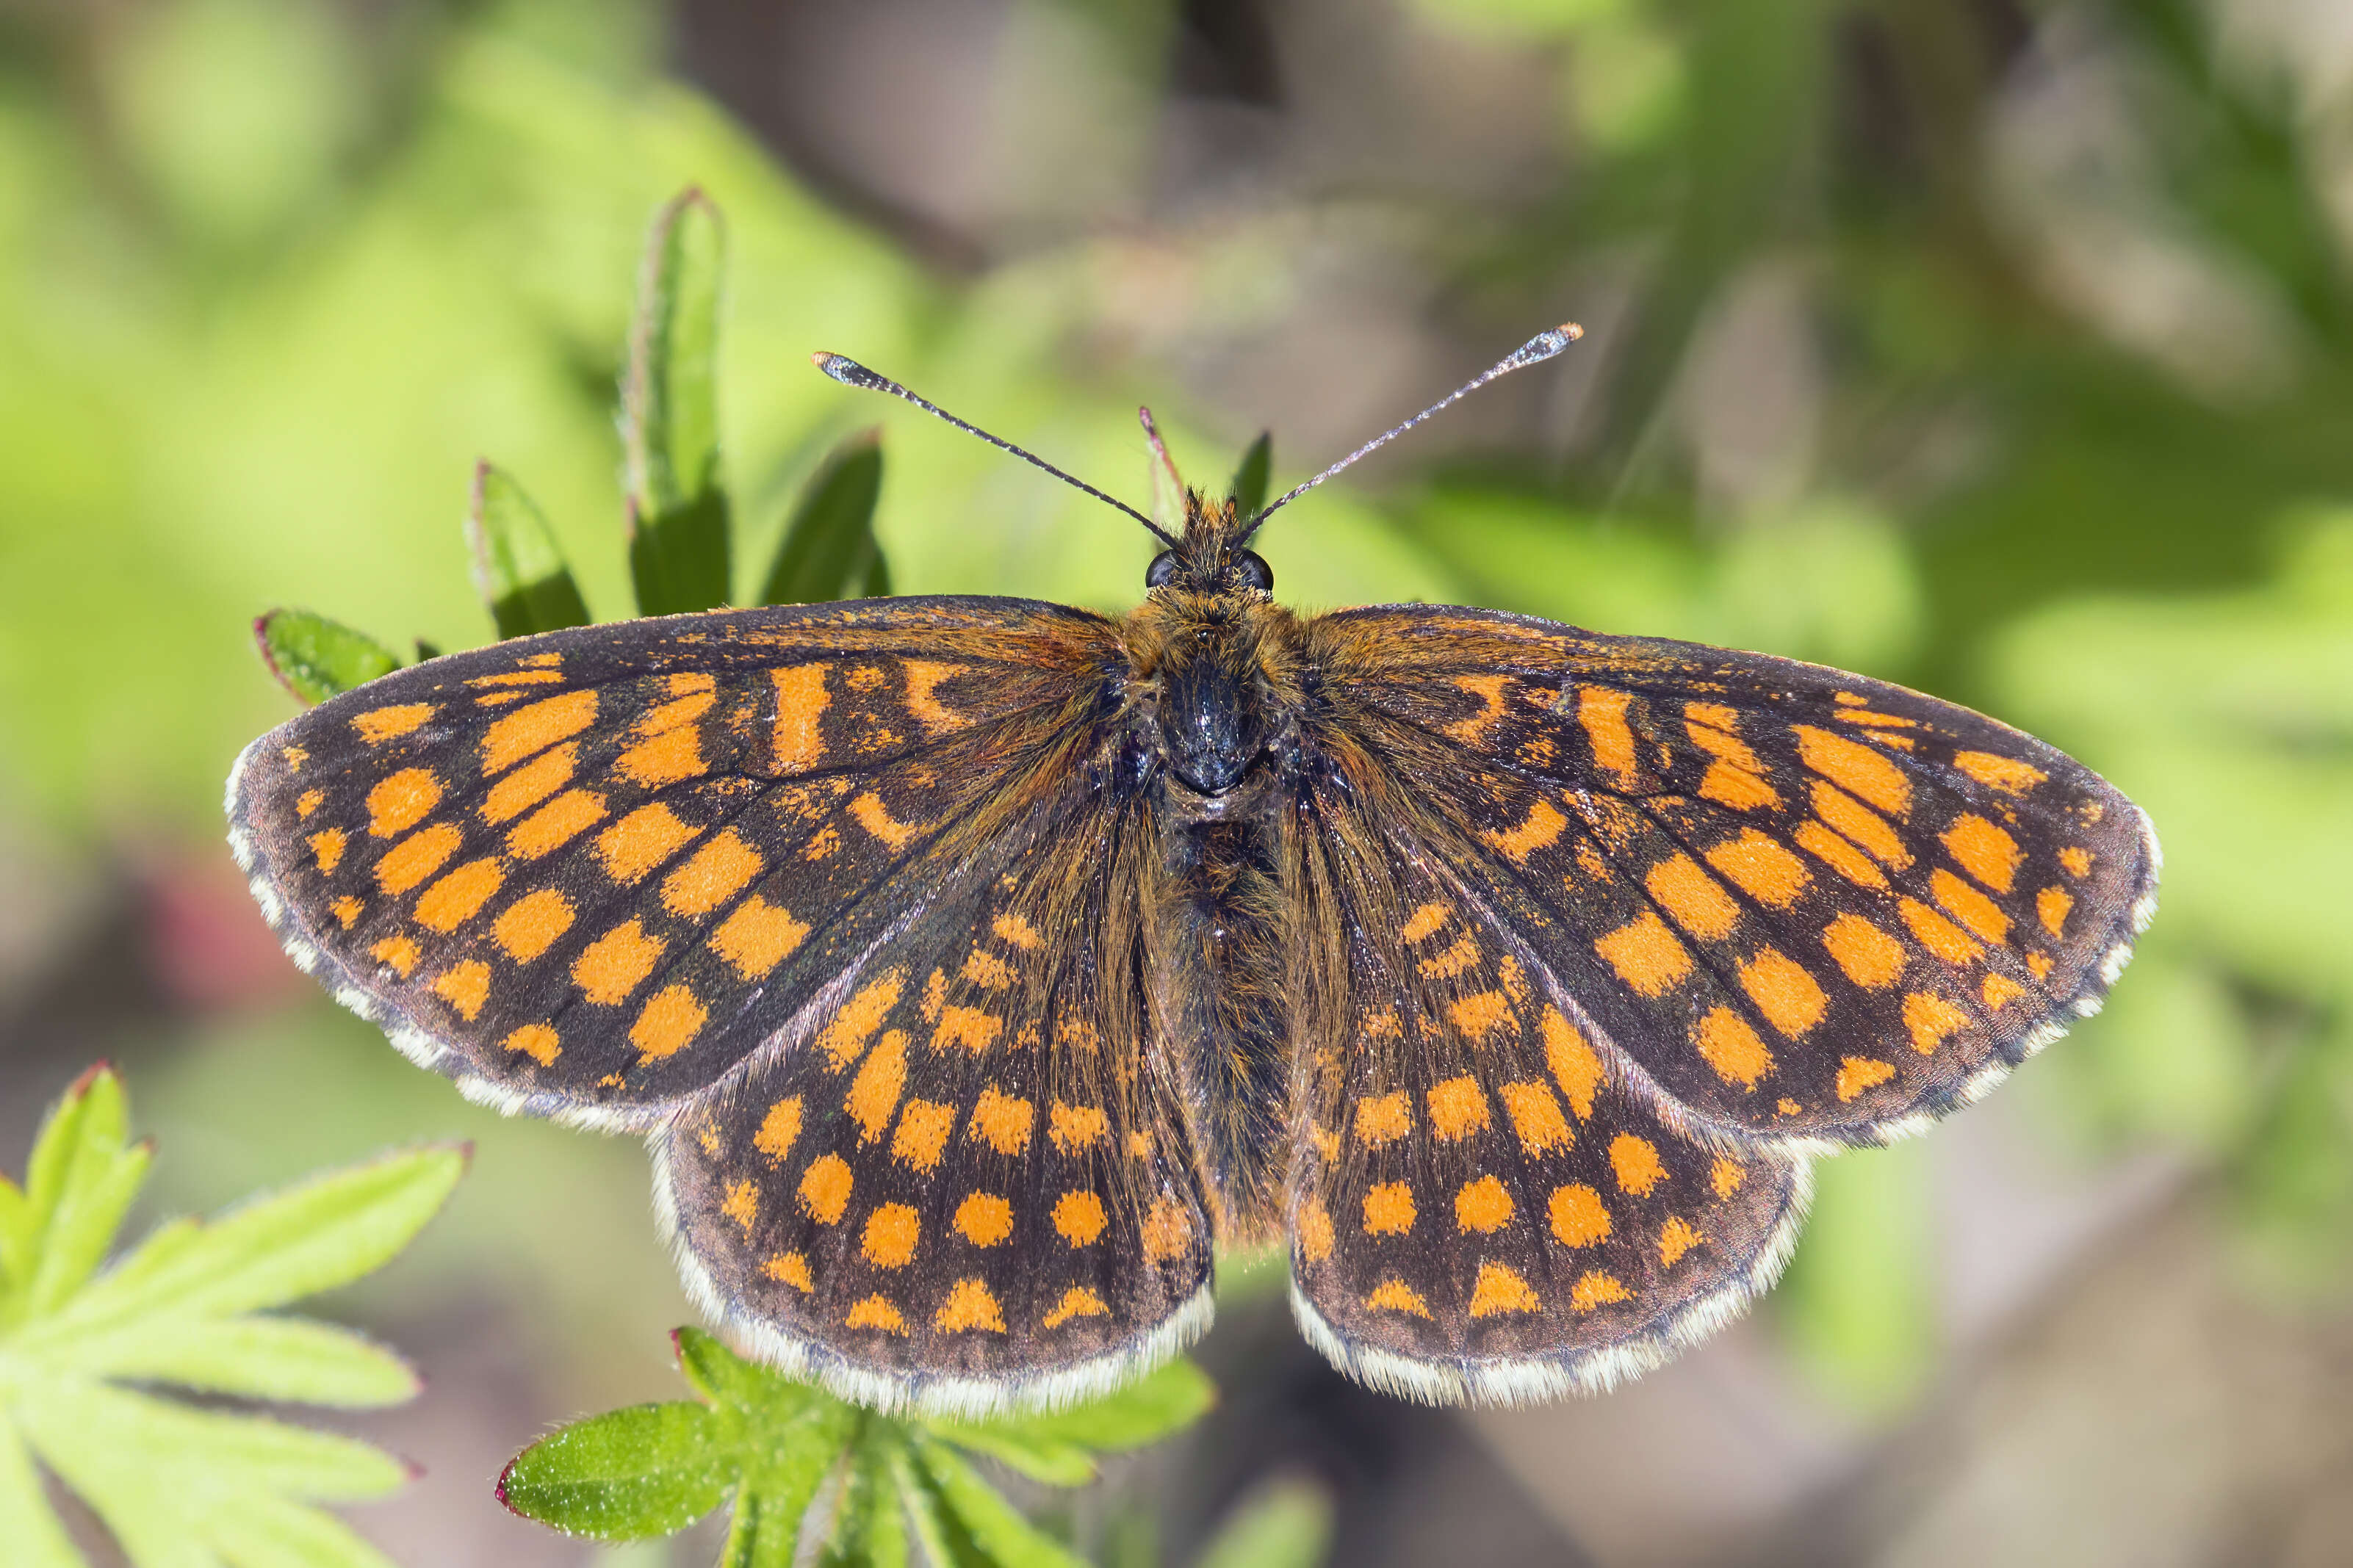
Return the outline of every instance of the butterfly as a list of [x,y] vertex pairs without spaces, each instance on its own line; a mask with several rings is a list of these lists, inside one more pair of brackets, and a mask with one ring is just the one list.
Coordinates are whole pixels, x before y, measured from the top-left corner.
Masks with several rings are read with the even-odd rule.
[[[1712,1331],[1771,1284],[1795,1245],[1815,1156],[1902,1137],[1972,1100],[2101,1001],[2153,911],[2158,847],[2146,815],[2076,761],[1985,716],[1890,684],[1788,659],[1425,603],[1293,614],[1250,541],[1281,506],[1478,385],[1566,348],[1564,326],[1256,513],[1186,490],[1179,532],[1082,483],[1159,537],[1142,605],[1123,619],[1020,598],[929,595],[673,616],[524,637],[398,670],[319,705],[248,746],[228,784],[232,847],[293,958],[418,1062],[500,1110],[649,1138],[659,1213],[691,1295],[750,1352],[879,1408],[970,1415],[1089,1398],[1173,1354],[1208,1326],[1216,1250],[1282,1241],[1299,1327],[1335,1367],[1371,1386],[1430,1403],[1514,1403],[1609,1388]],[[852,361],[821,353],[821,368],[990,437]]]

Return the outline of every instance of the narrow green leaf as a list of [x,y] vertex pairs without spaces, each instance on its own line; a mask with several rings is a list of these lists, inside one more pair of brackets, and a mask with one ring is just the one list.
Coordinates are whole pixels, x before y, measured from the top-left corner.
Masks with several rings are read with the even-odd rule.
[[48,1505],[37,1470],[17,1431],[0,1407],[0,1540],[5,1541],[13,1568],[86,1568],[66,1534],[62,1524]]
[[617,1410],[571,1425],[531,1446],[511,1463],[497,1483],[498,1500],[519,1515],[573,1532],[607,1540],[634,1540],[673,1533],[708,1513],[721,1502],[739,1462],[714,1412],[699,1403],[676,1402]]
[[264,1400],[354,1408],[396,1405],[414,1396],[420,1386],[413,1370],[400,1357],[346,1329],[299,1320],[262,1317],[208,1319],[137,1319],[109,1331],[75,1336],[50,1347],[40,1360],[47,1371],[151,1382]]
[[318,1510],[270,1497],[246,1500],[236,1510],[220,1514],[212,1521],[209,1537],[237,1568],[394,1568],[387,1559],[338,1518]]
[[14,1407],[36,1450],[88,1500],[106,1512],[107,1499],[148,1491],[167,1495],[169,1507],[187,1519],[239,1493],[254,1497],[276,1495],[316,1501],[354,1501],[386,1496],[409,1479],[409,1467],[360,1440],[240,1414],[196,1409],[93,1382],[42,1377],[20,1379]]
[[474,581],[501,639],[590,624],[591,617],[554,534],[538,507],[510,475],[484,460],[476,466],[467,526]]
[[925,1424],[935,1436],[967,1450],[986,1455],[1032,1479],[1052,1486],[1075,1487],[1094,1480],[1099,1468],[1088,1448],[1061,1437],[1027,1430],[1016,1425],[971,1425],[939,1419]]
[[1004,1568],[1086,1568],[1082,1560],[1037,1529],[944,1444],[918,1437],[915,1447],[917,1459],[941,1497],[989,1560]]
[[205,1226],[167,1230],[168,1262],[144,1268],[136,1250],[121,1268],[97,1280],[54,1315],[30,1326],[19,1342],[26,1348],[124,1324],[145,1314],[165,1312],[181,1317],[224,1316],[278,1306],[364,1275],[397,1253],[438,1209],[464,1169],[465,1154],[454,1147],[412,1150],[312,1179],[284,1193],[252,1202]]
[[1262,509],[1267,501],[1271,465],[1271,431],[1262,433],[1245,452],[1237,468],[1229,488],[1238,516],[1246,520]]
[[1326,1489],[1305,1480],[1278,1480],[1259,1488],[1231,1510],[1198,1558],[1196,1568],[1316,1568],[1327,1559],[1333,1532],[1334,1507]]
[[911,1531],[923,1547],[930,1568],[995,1568],[995,1560],[977,1544],[971,1532],[950,1508],[933,1478],[916,1463],[911,1451],[903,1446],[892,1458],[891,1473]]
[[715,368],[725,241],[718,210],[699,190],[690,188],[664,206],[655,219],[641,269],[622,411],[632,571],[640,613],[650,616],[706,609],[726,602],[730,595],[729,504],[721,477]]
[[759,599],[765,605],[815,603],[847,597],[853,589],[869,590],[875,573],[880,572],[887,593],[887,570],[871,527],[881,484],[883,466],[879,429],[870,429],[850,437],[835,448],[805,490],[786,531]]
[[887,558],[877,541],[862,581],[858,585],[858,596],[871,598],[890,596],[893,591]]
[[1104,1399],[1063,1411],[942,1429],[942,1435],[966,1447],[979,1447],[983,1434],[995,1440],[1071,1445],[1098,1451],[1124,1451],[1154,1443],[1195,1422],[1216,1404],[1216,1386],[1194,1363],[1181,1357]]
[[118,1075],[102,1064],[84,1074],[46,1117],[28,1163],[26,1184],[10,1226],[5,1291],[0,1291],[0,1328],[44,1312],[82,1286],[103,1257],[126,1210],[143,1183],[152,1152],[143,1144],[126,1146],[127,1108]]
[[401,668],[399,659],[383,646],[363,633],[306,610],[277,609],[256,619],[253,629],[257,646],[270,673],[299,700],[311,706]]
[[906,1568],[908,1528],[892,1473],[893,1459],[904,1450],[903,1427],[885,1418],[868,1418],[853,1448],[843,1491],[819,1558],[819,1568]]
[[0,1318],[5,1315],[5,1300],[29,1274],[34,1248],[35,1224],[31,1205],[23,1191],[0,1172]]
[[681,1327],[672,1331],[674,1356],[684,1377],[712,1404],[775,1415],[789,1415],[807,1403],[820,1397],[814,1389],[737,1356],[713,1335],[694,1327]]

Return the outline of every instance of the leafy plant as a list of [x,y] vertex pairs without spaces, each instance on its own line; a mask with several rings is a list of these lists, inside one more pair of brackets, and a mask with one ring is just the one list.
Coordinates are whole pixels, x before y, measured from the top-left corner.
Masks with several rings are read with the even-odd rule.
[[[658,212],[646,245],[618,413],[624,441],[624,498],[630,573],[638,614],[649,616],[704,610],[730,602],[732,503],[722,467],[716,376],[724,263],[724,230],[717,205],[691,187]],[[878,434],[866,430],[840,442],[805,489],[764,580],[759,604],[806,603],[891,591],[889,567],[871,527],[883,470]],[[513,475],[486,461],[477,466],[466,530],[476,587],[501,639],[588,624],[592,616],[544,515]],[[255,622],[256,643],[273,675],[298,699],[311,704],[400,667],[398,658],[366,635],[310,611],[280,609]]]
[[364,1443],[239,1412],[193,1406],[121,1384],[158,1384],[209,1394],[350,1408],[398,1405],[418,1391],[415,1373],[396,1355],[348,1330],[268,1311],[354,1279],[396,1256],[440,1207],[465,1167],[463,1150],[428,1146],[319,1176],[206,1221],[184,1219],[164,1226],[107,1268],[100,1267],[150,1167],[151,1145],[126,1141],[127,1108],[120,1077],[103,1065],[87,1072],[49,1112],[35,1142],[22,1187],[0,1176],[0,1545],[11,1568],[72,1568],[82,1562],[45,1498],[34,1459],[41,1461],[97,1512],[137,1568],[213,1568],[213,1564],[311,1563],[371,1568],[386,1561],[320,1505],[383,1497],[412,1479],[410,1467]]
[[934,1568],[1060,1568],[1082,1562],[1069,1548],[1028,1521],[967,1460],[980,1454],[1039,1483],[1072,1488],[1095,1479],[1103,1456],[1147,1446],[1193,1423],[1215,1400],[1209,1381],[1189,1362],[1178,1360],[1108,1398],[1071,1411],[977,1423],[895,1418],[862,1409],[739,1358],[702,1331],[681,1328],[673,1336],[679,1366],[701,1399],[637,1406],[599,1415],[561,1429],[522,1452],[499,1479],[499,1499],[519,1514],[574,1533],[616,1542],[672,1534],[726,1502],[733,1509],[721,1568],[780,1568],[797,1562],[805,1528],[813,1528],[820,1563],[902,1568],[913,1542]]

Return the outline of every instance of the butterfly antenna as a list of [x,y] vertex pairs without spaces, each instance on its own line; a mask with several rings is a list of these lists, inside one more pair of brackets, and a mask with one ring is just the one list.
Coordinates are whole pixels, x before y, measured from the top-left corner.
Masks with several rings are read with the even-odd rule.
[[1012,455],[1129,515],[1172,548],[1181,542],[1140,511],[1022,448],[952,415],[903,386],[840,354],[821,351],[812,354],[813,363],[829,377],[848,386],[887,393],[909,403],[944,422]]
[[1316,475],[1291,489],[1256,513],[1236,539],[1236,544],[1248,541],[1273,512],[1481,387],[1510,373],[1552,358],[1582,336],[1582,328],[1570,321],[1535,336],[1502,361],[1430,406],[1366,443]]

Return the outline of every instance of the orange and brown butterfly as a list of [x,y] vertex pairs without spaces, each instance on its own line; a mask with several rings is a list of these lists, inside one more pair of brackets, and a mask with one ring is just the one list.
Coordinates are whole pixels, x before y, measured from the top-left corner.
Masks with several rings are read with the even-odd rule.
[[[2100,1001],[2153,909],[2158,848],[2145,815],[2080,763],[2000,723],[1907,689],[1785,659],[1426,604],[1293,614],[1248,542],[1268,515],[1345,462],[1252,516],[1194,493],[1153,565],[1144,604],[1124,619],[1009,597],[923,596],[680,616],[530,636],[399,670],[320,705],[248,747],[228,786],[233,846],[294,958],[414,1058],[497,1108],[649,1136],[659,1210],[693,1295],[753,1352],[882,1407],[969,1414],[1085,1398],[1172,1354],[1208,1326],[1215,1250],[1286,1237],[1299,1324],[1344,1373],[1430,1402],[1514,1402],[1601,1388],[1662,1363],[1767,1289],[1793,1247],[1815,1155],[1904,1136],[1974,1099]],[[836,379],[927,403],[845,358],[818,356]],[[1541,335],[1476,383],[1560,352],[1567,328]]]

